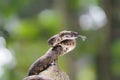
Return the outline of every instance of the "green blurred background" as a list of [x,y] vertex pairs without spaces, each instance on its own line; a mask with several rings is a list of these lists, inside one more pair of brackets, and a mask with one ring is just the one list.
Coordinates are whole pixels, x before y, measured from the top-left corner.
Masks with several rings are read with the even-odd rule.
[[47,43],[47,40],[52,36],[63,30],[67,30],[76,31],[80,33],[81,35],[85,35],[88,39],[84,42],[80,39],[77,40],[77,46],[73,51],[66,55],[61,57],[59,57],[59,64],[61,69],[69,74],[71,80],[120,80],[120,0],[0,0],[0,80],[22,80],[27,74],[28,69],[33,62],[38,58],[44,54],[50,47]]

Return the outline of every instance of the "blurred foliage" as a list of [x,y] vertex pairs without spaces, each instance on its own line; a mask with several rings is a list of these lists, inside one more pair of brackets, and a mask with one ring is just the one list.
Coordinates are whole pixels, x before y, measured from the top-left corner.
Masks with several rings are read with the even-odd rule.
[[112,70],[114,74],[114,75],[118,77],[120,73],[120,67],[119,69],[120,65],[119,63],[120,59],[120,40],[115,40],[117,41],[114,41],[111,48],[112,52],[112,58],[113,56],[112,63],[113,63],[111,69],[112,67]]
[[[99,4],[100,4],[100,0],[71,0],[67,1],[65,0],[58,1],[65,3],[65,8],[63,4],[57,3],[57,1],[49,0],[0,0],[0,36],[3,36],[6,40],[6,44],[7,44],[5,48],[10,50],[12,55],[15,59],[16,60],[14,64],[16,66],[11,66],[14,65],[10,63],[10,64],[0,67],[0,80],[22,80],[27,74],[28,69],[30,66],[36,59],[45,54],[45,52],[51,47],[49,46],[48,45],[47,40],[52,36],[65,29],[69,30],[73,30],[78,32],[84,35],[88,38],[85,42],[81,42],[83,41],[79,39],[77,41],[77,47],[73,51],[68,54],[64,56],[59,58],[59,64],[61,69],[65,71],[69,74],[73,74],[74,75],[70,76],[74,80],[97,80],[98,73],[97,71],[98,63],[96,63],[96,58],[100,53],[100,51],[104,48],[105,44],[107,31],[105,33],[104,28],[105,25],[96,30],[82,30],[81,26],[83,25],[81,24],[79,19],[81,15],[85,16],[85,21],[82,21],[89,26],[91,23],[94,29],[96,27],[95,22],[90,20],[90,12],[89,8],[96,5],[100,7]],[[111,63],[110,67],[112,71],[112,73],[115,77],[119,77],[120,75],[120,44],[120,40],[116,39],[112,44],[108,44],[110,45],[111,55]],[[96,15],[95,14],[95,18],[100,18],[103,16],[96,17]],[[69,26],[65,25],[70,25],[70,28]],[[58,10],[56,8],[57,6]]]

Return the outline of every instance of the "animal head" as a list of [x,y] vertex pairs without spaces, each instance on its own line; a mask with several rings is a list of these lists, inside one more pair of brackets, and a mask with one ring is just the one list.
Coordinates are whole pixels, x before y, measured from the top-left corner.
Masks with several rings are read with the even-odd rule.
[[63,40],[70,39],[75,39],[79,37],[79,34],[77,32],[71,31],[61,31],[59,34],[59,38],[60,36]]
[[79,37],[79,34],[77,32],[71,31],[61,31],[61,32],[56,35],[55,35],[48,40],[48,44],[51,46],[54,46],[64,40],[68,40],[67,39],[71,40],[75,39],[74,40]]

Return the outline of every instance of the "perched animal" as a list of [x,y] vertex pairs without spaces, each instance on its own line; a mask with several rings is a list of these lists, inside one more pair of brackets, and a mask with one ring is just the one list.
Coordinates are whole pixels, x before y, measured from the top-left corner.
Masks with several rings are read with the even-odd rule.
[[61,42],[61,41],[68,40],[74,40],[79,37],[79,34],[77,32],[71,31],[61,31],[61,32],[53,36],[48,40],[48,44],[52,47]]
[[76,40],[79,36],[80,37],[84,40],[86,39],[86,37],[78,34],[77,32],[71,31],[61,31],[61,32],[56,35],[55,35],[48,40],[48,44],[52,47],[59,44],[60,45],[61,45],[63,49],[63,53],[60,55],[63,55],[73,50],[76,46]]
[[[49,80],[49,78],[45,78],[47,79],[41,77],[40,75],[48,73],[50,74],[54,73],[55,75],[58,74],[58,71],[60,75],[61,73],[61,76],[57,75],[53,80],[55,79],[55,80],[65,80],[69,80],[69,77],[63,72],[58,68],[57,60],[59,55],[63,55],[73,50],[76,46],[76,40],[78,37],[82,37],[86,38],[85,37],[80,35],[76,32],[72,31],[61,31],[61,32],[56,35],[55,35],[48,40],[48,44],[52,47],[46,52],[46,54],[41,57],[33,63],[29,69],[28,75],[29,76],[24,79],[25,80]],[[61,78],[61,79],[57,79],[55,78]],[[62,78],[64,75],[64,78],[62,79]],[[57,69],[54,69],[55,68]],[[49,71],[46,71],[47,70]],[[35,77],[37,78],[34,78]]]

